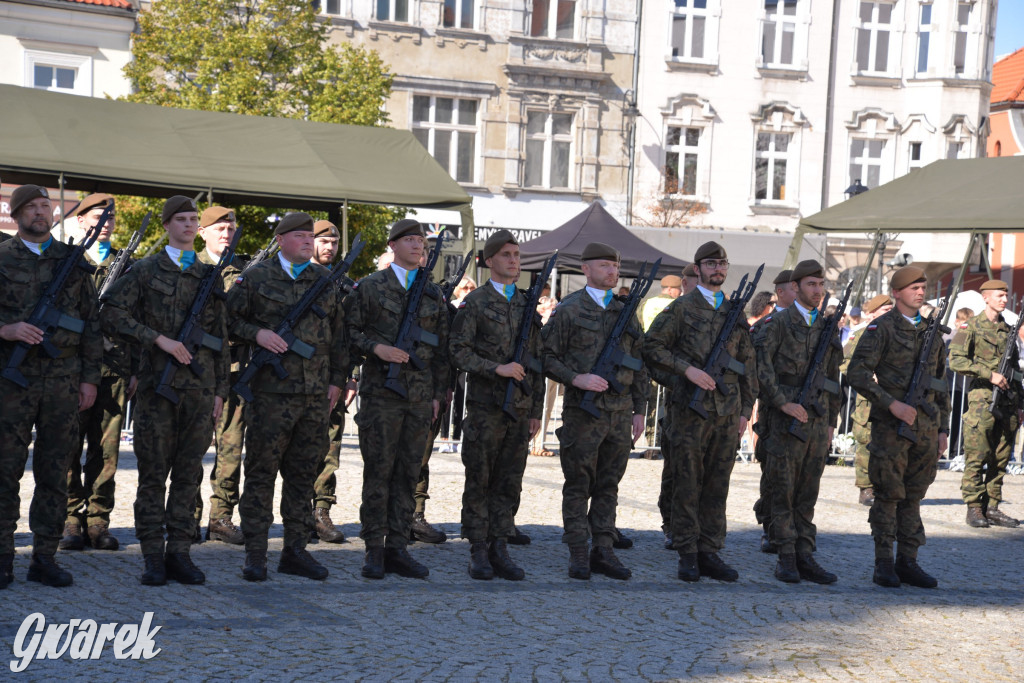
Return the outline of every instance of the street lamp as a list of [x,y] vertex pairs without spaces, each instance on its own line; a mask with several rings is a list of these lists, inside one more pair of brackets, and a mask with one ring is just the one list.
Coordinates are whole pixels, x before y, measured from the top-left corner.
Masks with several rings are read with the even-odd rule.
[[853,182],[844,192],[847,199],[848,199],[867,192],[870,188],[862,184],[860,179],[856,178]]

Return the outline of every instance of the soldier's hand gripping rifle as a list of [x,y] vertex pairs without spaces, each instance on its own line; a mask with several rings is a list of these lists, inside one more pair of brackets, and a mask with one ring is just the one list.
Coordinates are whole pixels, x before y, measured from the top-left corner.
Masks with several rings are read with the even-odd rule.
[[[288,350],[308,360],[314,356],[315,348],[295,336],[294,329],[309,310],[322,319],[328,314],[315,303],[326,289],[337,286],[337,282],[343,278],[361,252],[365,243],[360,233],[354,241],[350,250],[344,259],[326,275],[322,276],[307,289],[303,296],[289,311],[274,331],[288,346]],[[255,399],[249,385],[262,367],[270,365],[279,379],[286,379],[289,374],[285,369],[281,361],[283,354],[276,353],[260,346],[254,353],[232,388],[243,399],[250,402]]]
[[[539,361],[528,353],[529,340],[533,324],[537,314],[536,310],[542,290],[547,283],[558,256],[557,250],[546,262],[540,274],[527,294],[527,299],[518,331],[516,345],[509,363],[518,363],[528,370],[536,372],[541,372]],[[532,393],[529,384],[525,379],[518,381],[509,377],[502,406],[502,411],[514,421],[518,421],[518,415],[513,408],[514,392],[517,385],[526,397]]]
[[[229,246],[223,251],[217,264],[204,275],[188,312],[184,323],[176,338],[178,342],[182,343],[193,359],[188,366],[195,375],[201,376],[202,370],[196,362],[196,356],[201,347],[206,347],[218,353],[222,348],[225,340],[209,334],[201,327],[201,316],[210,297],[214,295],[225,299],[224,291],[215,288],[222,280],[222,272],[232,259],[243,230],[240,226],[236,231]],[[182,364],[170,355],[154,392],[177,405],[180,399],[171,386],[176,371]]]
[[[715,344],[710,353],[703,369],[714,381],[717,389],[727,396],[734,390],[722,381],[727,370],[742,375],[746,370],[745,366],[726,352],[726,345],[748,302],[754,293],[764,267],[763,263],[756,272],[752,282],[747,283],[748,275],[744,275],[729,301],[731,306]],[[697,386],[687,407],[698,413],[702,418],[707,419],[708,415],[703,403],[704,389]]]
[[98,299],[102,304],[112,285],[124,272],[128,266],[133,255],[144,237],[152,216],[152,211],[146,213],[139,229],[132,235],[127,246],[120,250],[107,272],[98,292]]
[[[854,282],[850,281],[844,295],[832,316],[826,319],[825,327],[818,340],[810,365],[795,402],[801,405],[809,412],[813,411],[818,417],[826,415],[826,408],[821,394],[825,391],[836,395],[840,394],[841,389],[838,383],[826,377],[824,360],[830,347],[835,347],[838,353],[842,354],[842,346],[837,335],[839,323],[845,312]],[[793,417],[787,431],[802,442],[806,442],[808,437],[800,421]],[[827,292],[823,299],[818,315],[823,316],[828,303]]]
[[[1024,320],[1024,313],[1019,316],[1006,343],[997,371],[1001,375],[1006,378],[1009,386],[1009,393],[1019,395],[1021,390],[1020,385],[1022,374],[1017,363],[1018,356],[1016,352],[1018,336]],[[994,384],[989,410],[997,420],[1005,418],[1003,412],[998,405],[999,401],[1004,390]]]
[[[96,224],[88,229],[83,240],[72,248],[71,252],[60,263],[38,302],[25,322],[41,330],[43,334],[42,340],[38,345],[49,358],[54,359],[60,357],[60,351],[51,341],[53,335],[59,328],[80,334],[85,330],[85,322],[64,313],[56,305],[72,271],[77,267],[92,274],[97,269],[83,259],[84,254],[95,242],[101,230],[114,210],[112,202],[104,210]],[[20,340],[14,347],[0,376],[25,389],[29,383],[18,368],[34,346]]]
[[[393,346],[409,354],[409,362],[419,371],[427,366],[416,354],[416,347],[421,343],[436,347],[440,343],[437,335],[424,330],[418,325],[419,306],[431,273],[439,257],[445,235],[443,228],[437,238],[435,245],[429,254],[426,264],[418,269],[413,283],[408,291],[406,308]],[[403,363],[389,362],[385,383],[385,387],[403,398],[408,398],[407,391],[398,380]]]
[[[942,324],[942,320],[951,301],[952,290],[955,283],[951,282],[945,298],[936,312],[929,318],[929,322],[911,380],[903,402],[916,410],[925,412],[929,417],[935,417],[937,411],[934,405],[925,399],[929,391],[947,391],[945,378],[936,378],[929,371],[931,353],[937,340],[941,335],[951,330]],[[897,435],[914,443],[918,443],[918,438],[909,425],[901,421],[897,431]]]
[[[647,263],[643,264],[631,287],[611,333],[604,346],[590,374],[598,375],[606,381],[611,389],[619,393],[625,392],[625,387],[617,380],[617,373],[622,366],[634,371],[639,371],[643,366],[640,359],[627,355],[622,348],[622,334],[628,334],[636,338],[641,335],[629,325],[634,319],[636,310],[653,283],[661,262],[660,257],[652,266],[650,272],[645,274]],[[596,407],[594,402],[597,392],[588,389],[584,394],[579,407],[595,417],[601,418],[601,413]]]

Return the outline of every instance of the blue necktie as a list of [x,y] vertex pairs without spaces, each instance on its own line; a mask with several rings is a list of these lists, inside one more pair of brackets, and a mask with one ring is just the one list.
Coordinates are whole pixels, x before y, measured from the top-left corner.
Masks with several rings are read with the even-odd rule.
[[108,241],[104,241],[100,242],[97,242],[98,256],[101,263],[107,259],[111,251],[111,243]]
[[195,251],[182,251],[179,257],[179,262],[178,264],[182,271],[183,271],[190,267],[195,262],[196,256]]
[[510,301],[514,294],[516,290],[515,284],[511,284],[509,285],[503,285],[503,292],[505,297],[507,301]]
[[290,263],[290,274],[294,280],[303,272],[310,262],[306,261],[305,263],[299,264]]
[[53,242],[53,240],[52,235],[48,240],[40,245],[40,256]]
[[416,276],[418,272],[418,268],[413,270],[407,271],[405,286],[407,290],[411,287],[415,280]]
[[810,312],[809,317],[809,325],[813,325],[813,324],[816,320],[818,312],[818,310],[813,308]]
[[607,307],[610,303],[613,297],[613,293],[612,290],[608,290],[605,294],[603,298],[604,306]]
[[919,324],[922,322],[922,318],[920,314],[921,313],[917,313],[914,318],[913,320],[915,324]]
[[714,302],[715,300],[714,308],[717,310],[722,304],[724,300],[724,294],[720,291],[714,293]]

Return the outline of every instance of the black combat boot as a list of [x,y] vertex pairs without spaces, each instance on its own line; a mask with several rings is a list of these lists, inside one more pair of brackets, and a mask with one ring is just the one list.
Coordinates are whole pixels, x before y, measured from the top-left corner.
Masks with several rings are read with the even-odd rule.
[[366,549],[364,560],[364,564],[361,570],[361,575],[366,578],[375,579],[383,579],[385,575],[384,562],[384,548],[381,546],[371,546]]
[[245,561],[242,572],[243,578],[248,581],[257,582],[267,581],[267,552],[262,550],[246,551]]
[[674,549],[673,545],[673,541],[672,536],[670,531],[664,531],[664,546],[663,546],[665,550],[672,550]]
[[119,542],[117,538],[110,534],[107,526],[103,525],[90,525],[87,532],[91,544],[94,549],[107,550],[113,551],[119,549]]
[[923,570],[914,558],[909,558],[902,555],[898,555],[895,564],[895,573],[901,582],[917,587],[924,588],[936,588],[938,585],[938,581]]
[[494,576],[494,571],[488,559],[488,547],[487,543],[483,541],[471,543],[470,552],[469,574],[473,579],[482,580],[491,580]]
[[592,572],[603,574],[611,578],[619,580],[628,580],[631,576],[631,570],[624,566],[618,559],[614,553],[613,549],[605,546],[594,546],[590,554],[590,568]]
[[7,553],[3,554],[0,554],[0,589],[3,589],[13,582],[13,553]]
[[738,578],[738,572],[726,563],[714,552],[698,552],[698,564],[701,576],[705,576],[714,579],[727,582],[735,582]]
[[967,508],[966,523],[970,526],[976,528],[986,528],[990,526],[989,520],[987,519],[980,506],[971,506]]
[[679,551],[679,555],[678,570],[677,574],[679,579],[689,582],[695,582],[699,581],[700,573],[698,566],[697,553],[690,553]]
[[164,564],[167,578],[172,579],[186,585],[202,585],[205,581],[205,575],[193,562],[188,552],[165,553]]
[[72,585],[73,578],[71,573],[63,569],[56,563],[53,555],[33,554],[31,560],[26,580],[37,582],[53,587],[64,587]]
[[875,567],[872,579],[875,584],[884,587],[895,588],[900,587],[901,583],[900,578],[895,571],[894,566],[893,558],[876,558],[875,563]]
[[506,580],[515,581],[523,580],[526,572],[515,563],[508,552],[507,543],[505,539],[495,539],[490,545],[488,556],[489,561],[495,575]]
[[327,578],[329,573],[326,567],[322,566],[304,547],[292,546],[283,546],[277,570],[278,573],[294,575],[317,580],[323,580]]
[[409,553],[406,548],[385,548],[384,555],[384,566],[385,572],[392,573],[396,573],[403,577],[409,578],[426,579],[429,575],[429,569],[424,565],[415,560]]
[[783,553],[778,553],[777,562],[774,572],[774,576],[780,581],[793,584],[800,582],[801,576],[797,568],[797,558],[795,553]]
[[218,541],[234,545],[244,545],[244,535],[241,529],[234,524],[230,517],[218,519],[209,519],[206,535],[206,540]]
[[66,523],[63,531],[63,535],[58,544],[59,550],[83,550],[86,546],[86,541],[80,524],[76,523]]
[[530,536],[524,533],[515,526],[513,526],[513,534],[507,538],[507,543],[511,545],[528,545],[532,542]]
[[568,571],[568,577],[576,579],[589,580],[591,575],[591,570],[588,558],[588,545],[586,543],[579,545],[569,545],[570,560]]
[[990,504],[985,515],[990,525],[1009,528],[1016,528],[1020,526],[1020,521],[1007,515],[999,510],[998,507]]
[[160,586],[165,585],[167,580],[164,556],[162,553],[152,553],[144,555],[145,569],[139,580],[143,585]]
[[432,544],[439,544],[444,543],[447,539],[446,534],[430,525],[425,518],[423,512],[414,515],[411,527],[411,536],[412,540]]
[[634,546],[633,540],[626,536],[617,528],[615,528],[614,533],[613,543],[612,547],[615,549],[629,549]]
[[827,571],[818,564],[812,553],[797,553],[796,560],[796,566],[801,578],[818,584],[827,585],[837,582],[838,578],[836,574]]
[[763,525],[763,531],[760,540],[760,549],[762,553],[771,554],[775,554],[779,551],[771,540],[767,524]]
[[859,498],[859,504],[870,507],[874,501],[874,492],[873,487],[868,487],[860,489]]
[[344,543],[346,539],[343,532],[335,527],[330,517],[328,509],[319,507],[314,509],[313,515],[315,523],[315,528],[317,536],[322,540],[329,543]]

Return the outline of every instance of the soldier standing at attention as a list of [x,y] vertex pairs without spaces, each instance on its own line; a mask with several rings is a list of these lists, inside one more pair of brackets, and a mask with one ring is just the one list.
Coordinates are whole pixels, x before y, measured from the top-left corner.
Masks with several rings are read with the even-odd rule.
[[[666,275],[660,280],[661,292],[658,296],[650,298],[644,302],[641,311],[641,319],[645,333],[649,329],[654,320],[668,305],[682,294],[682,278],[675,275]],[[660,405],[657,399],[658,384],[652,381],[647,408],[645,435],[648,446],[653,446],[656,441],[663,445],[664,437],[658,438],[662,430],[659,424],[659,413],[664,414],[665,410],[664,405]],[[657,451],[650,449],[643,454],[645,458],[652,459],[656,457]]]
[[[610,246],[594,242],[587,245],[582,252],[582,270],[588,285],[563,299],[543,329],[544,373],[565,386],[561,427],[557,431],[560,444],[560,458],[564,477],[562,512],[564,528],[563,540],[570,548],[569,578],[588,580],[592,571],[620,580],[630,579],[632,573],[614,555],[613,544],[617,536],[615,525],[618,485],[625,471],[632,445],[643,430],[647,394],[650,383],[647,370],[634,371],[621,366],[617,378],[626,390],[621,393],[614,391],[605,379],[591,372],[623,308],[623,302],[612,295],[619,278],[619,252]],[[635,315],[630,325],[635,334],[623,333],[621,340],[623,352],[639,360],[642,350],[642,331]],[[586,391],[597,392],[594,404],[601,414],[599,419],[582,409],[580,404]],[[591,536],[594,544],[587,561],[588,540]]]
[[[122,343],[116,343],[108,338],[104,340],[102,377],[93,406],[79,414],[81,429],[79,450],[71,457],[68,478],[67,520],[59,547],[63,550],[80,550],[85,548],[87,535],[91,548],[107,550],[118,550],[119,540],[109,533],[110,515],[114,507],[115,477],[118,461],[121,434],[128,396],[135,391],[128,386],[131,373],[129,349]],[[100,287],[118,252],[111,247],[110,238],[116,224],[112,212],[107,223],[101,227],[97,240],[86,253],[86,260],[97,268],[92,277],[95,288]],[[99,193],[86,196],[68,218],[76,218],[81,238],[97,223],[105,208],[114,202],[112,195]],[[84,467],[81,456],[82,446],[86,446]]]
[[[972,378],[968,398],[968,408],[964,415],[964,471],[961,485],[962,497],[967,506],[966,523],[973,527],[987,527],[991,525],[1014,528],[1020,523],[997,508],[1002,499],[1002,483],[1014,444],[1014,438],[1019,427],[1022,392],[1020,380],[1000,374],[998,370],[1004,350],[1013,331],[1002,315],[1007,305],[1007,284],[1000,280],[989,280],[980,287],[986,308],[956,332],[949,349],[949,364],[952,371]],[[998,416],[989,410],[995,386],[1002,390],[996,407]],[[1009,342],[1013,347],[1010,366],[1016,371],[1018,367],[1017,345],[1014,340]]]
[[[520,275],[519,244],[509,230],[499,230],[488,238],[483,249],[484,262],[491,271],[490,282],[466,296],[455,318],[450,337],[450,353],[453,363],[467,373],[466,417],[463,426],[465,437],[461,454],[466,473],[462,512],[462,536],[470,541],[469,575],[475,579],[490,579],[495,575],[510,580],[522,580],[526,573],[510,558],[506,540],[514,534],[514,515],[521,490],[529,440],[539,429],[544,397],[544,376],[538,372],[528,373],[523,364],[507,361],[513,356],[528,296],[514,285]],[[530,383],[530,396],[515,388],[511,407],[516,419],[502,411],[509,380]],[[541,356],[539,316],[531,329],[527,353],[539,360]]]
[[[874,583],[886,587],[899,587],[902,583],[934,589],[939,583],[917,564],[918,549],[926,540],[920,513],[920,502],[936,475],[937,461],[946,448],[949,398],[945,387],[945,355],[942,343],[934,344],[924,381],[933,380],[930,400],[938,407],[934,418],[899,400],[907,395],[929,321],[920,319],[919,309],[924,302],[927,282],[923,269],[907,266],[897,270],[889,281],[895,307],[890,312],[877,318],[863,330],[849,364],[848,378],[854,389],[869,400],[871,430],[869,474],[875,497],[869,516],[875,551]],[[910,427],[917,439],[916,443],[897,434],[901,423]],[[893,558],[893,541],[898,544],[895,564]]]
[[[652,366],[675,375],[668,436],[673,462],[673,500],[671,518],[673,544],[679,555],[678,577],[685,581],[697,581],[702,576],[724,581],[735,581],[739,574],[719,557],[726,535],[725,509],[730,477],[734,464],[741,434],[745,431],[758,390],[753,347],[745,320],[741,319],[729,335],[725,350],[745,368],[743,374],[726,372],[723,382],[730,385],[728,395],[717,390],[715,382],[703,369],[732,305],[721,291],[729,266],[725,250],[716,242],[708,242],[697,249],[694,258],[701,279],[697,288],[674,302],[655,321],[645,339],[645,361]],[[709,418],[705,419],[688,406],[697,387],[706,391],[702,401]]]
[[[216,458],[210,474],[211,489],[210,510],[206,539],[242,546],[243,540],[242,531],[232,522],[232,514],[239,501],[242,463],[242,450],[245,427],[242,400],[233,392],[229,392],[225,408],[215,427]],[[203,238],[206,248],[196,256],[201,263],[216,265],[225,249],[229,246],[237,229],[236,217],[232,210],[221,206],[210,206],[201,213],[199,225],[199,236]],[[222,272],[223,290],[229,290],[245,266],[243,259],[236,254]],[[232,343],[229,347],[231,366],[230,384],[234,384],[244,363],[247,347]],[[202,519],[202,491],[197,496],[196,525]]]
[[[193,357],[178,338],[203,279],[212,266],[197,261],[193,243],[198,230],[198,212],[191,199],[177,194],[165,201],[161,219],[168,236],[168,245],[159,253],[139,261],[113,285],[100,317],[104,333],[138,346],[141,352],[135,414],[134,447],[138,463],[138,487],[134,508],[136,532],[146,564],[140,581],[145,585],[164,585],[168,577],[186,584],[203,584],[206,575],[190,559],[189,551],[195,531],[195,505],[202,472],[202,458],[209,447],[212,428],[221,415],[228,388],[230,362],[224,301],[211,295],[200,315],[201,328],[223,342],[220,352],[202,346]],[[172,358],[182,365],[175,373],[170,386],[180,399],[177,404],[156,393],[157,383]],[[201,374],[184,367],[194,361]],[[214,291],[222,291],[220,282]]]
[[[826,414],[819,416],[796,401],[811,366],[821,335],[826,333],[826,323],[818,313],[825,294],[824,269],[816,260],[798,263],[791,276],[797,291],[796,300],[790,307],[772,314],[754,336],[756,352],[759,390],[771,437],[765,440],[764,454],[768,457],[769,489],[771,498],[769,529],[772,543],[779,554],[774,576],[781,581],[793,584],[805,579],[822,585],[837,582],[837,575],[823,569],[814,558],[816,531],[813,519],[820,483],[840,406],[840,395],[822,391],[822,399],[827,401]],[[837,329],[818,372],[839,387],[839,366],[842,356]],[[802,441],[788,431],[793,418],[800,423],[807,440]]]
[[[362,279],[355,288],[348,324],[353,350],[366,358],[360,377],[361,409],[354,418],[359,428],[360,448],[364,465],[360,533],[367,546],[362,576],[380,580],[387,571],[414,578],[426,578],[430,571],[410,555],[407,549],[415,504],[413,496],[431,426],[445,398],[448,381],[448,313],[439,288],[427,281],[416,312],[418,325],[424,331],[437,336],[437,347],[421,342],[414,351],[425,366],[421,370],[409,361],[409,354],[394,346],[407,308],[408,291],[417,277],[429,277],[418,265],[427,245],[422,225],[411,218],[396,222],[389,233],[389,244],[394,254],[393,264]],[[390,363],[401,364],[398,381],[408,394],[405,398],[385,386]]]
[[683,269],[682,283],[682,293],[683,295],[687,294],[695,289],[699,282],[699,269],[695,263],[692,263]]
[[13,381],[0,380],[4,390],[0,394],[0,590],[13,582],[14,534],[20,514],[19,484],[26,464],[34,426],[36,431],[32,466],[35,486],[28,519],[33,536],[33,552],[26,579],[57,587],[70,586],[74,578],[54,561],[66,515],[68,462],[80,446],[78,413],[93,406],[101,378],[103,342],[98,325],[96,291],[91,279],[82,269],[74,268],[57,300],[61,312],[85,323],[81,334],[60,328],[49,340],[60,353],[52,359],[37,346],[43,341],[43,330],[26,322],[71,247],[51,237],[52,208],[46,189],[36,185],[22,185],[11,194],[11,214],[18,227],[17,237],[0,245],[0,299],[5,303],[0,318],[0,365],[4,366],[20,342],[33,347],[18,368],[29,384],[23,388]]

